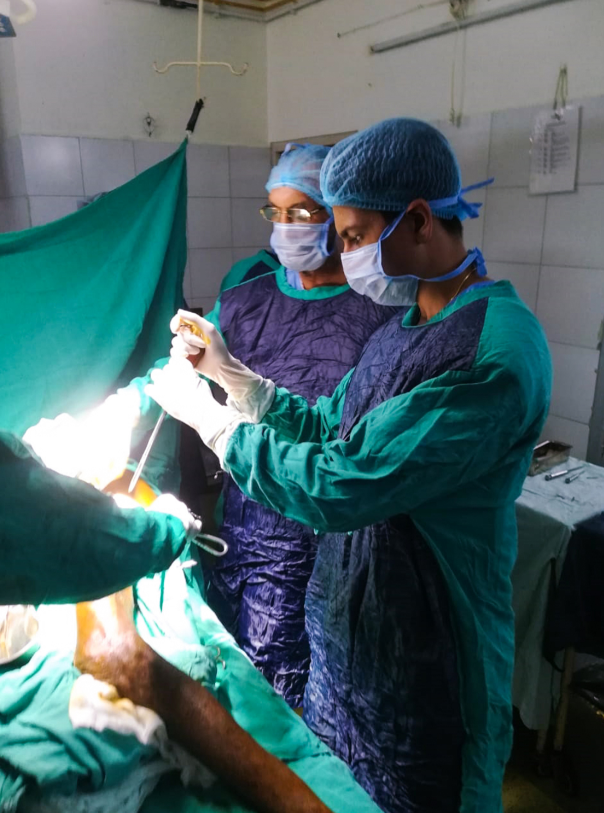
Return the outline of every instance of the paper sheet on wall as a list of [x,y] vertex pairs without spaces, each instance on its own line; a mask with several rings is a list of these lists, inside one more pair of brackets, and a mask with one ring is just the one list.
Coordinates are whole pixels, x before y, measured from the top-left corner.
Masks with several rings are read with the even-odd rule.
[[543,110],[536,115],[533,126],[530,176],[529,193],[535,195],[574,191],[576,186],[580,113],[580,107],[568,106],[559,111]]

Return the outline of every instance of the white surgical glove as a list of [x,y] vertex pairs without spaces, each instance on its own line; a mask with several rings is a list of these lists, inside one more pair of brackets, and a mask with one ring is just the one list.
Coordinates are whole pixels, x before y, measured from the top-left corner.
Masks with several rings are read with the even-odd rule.
[[188,538],[192,538],[201,532],[202,526],[201,520],[193,516],[186,505],[171,494],[166,493],[159,496],[151,505],[145,509],[149,512],[155,512],[174,516],[180,520],[184,526]]
[[[274,398],[275,386],[273,382],[257,374],[232,356],[228,350],[218,330],[208,320],[186,311],[180,309],[170,322],[170,328],[176,335],[172,342],[171,357],[175,359],[185,359],[194,354],[199,354],[195,367],[196,371],[218,384],[227,392],[231,404],[249,418],[250,422],[260,422],[270,407]],[[196,324],[210,343],[208,344],[200,337],[194,335],[190,330],[182,329],[180,321],[181,317]]]
[[101,405],[78,420],[67,414],[60,415],[54,420],[43,419],[36,425],[28,429],[23,438],[47,467],[67,476],[76,477],[101,489],[123,474],[129,459],[132,433],[140,417],[140,396],[134,388],[126,388],[106,399]]
[[252,423],[250,419],[230,403],[223,407],[215,400],[206,381],[199,377],[189,362],[182,359],[172,359],[163,369],[156,369],[151,373],[152,383],[145,387],[145,393],[151,397],[173,417],[187,424],[197,432],[205,444],[216,453],[222,466],[228,441],[237,427],[242,423]]
[[[200,519],[193,516],[186,505],[171,494],[167,493],[161,495],[155,499],[153,503],[144,509],[149,512],[155,512],[174,516],[180,520],[184,526],[188,538],[195,536],[201,532],[202,527],[202,523]],[[116,493],[111,496],[120,509],[142,509],[141,505],[128,495]]]
[[78,443],[80,433],[78,423],[72,416],[65,413],[52,420],[42,418],[36,425],[29,428],[23,435],[23,439],[48,468],[67,476],[76,477],[81,469],[81,449]]
[[119,508],[124,509],[133,509],[143,507],[136,500],[128,495],[119,493],[115,493],[110,495],[118,506]]

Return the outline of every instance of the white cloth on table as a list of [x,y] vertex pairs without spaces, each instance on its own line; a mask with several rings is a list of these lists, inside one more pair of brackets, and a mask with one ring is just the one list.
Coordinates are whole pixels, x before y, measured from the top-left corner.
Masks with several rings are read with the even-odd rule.
[[560,576],[569,541],[575,525],[604,510],[604,468],[571,458],[566,464],[555,467],[554,471],[581,466],[585,467],[580,478],[567,485],[564,477],[547,482],[543,473],[526,479],[522,493],[516,504],[518,524],[518,557],[512,577],[514,610],[516,618],[516,657],[513,691],[513,703],[519,710],[522,721],[529,729],[544,730],[549,724],[552,701],[558,693],[559,675],[542,654],[552,567],[554,562],[556,581]]

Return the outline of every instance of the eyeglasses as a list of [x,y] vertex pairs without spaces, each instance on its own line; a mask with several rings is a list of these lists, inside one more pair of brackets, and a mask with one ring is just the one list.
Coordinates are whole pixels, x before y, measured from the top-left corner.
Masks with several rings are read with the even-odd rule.
[[304,208],[300,208],[280,209],[271,205],[266,205],[259,210],[263,218],[270,222],[278,222],[282,215],[286,215],[289,221],[295,223],[307,223],[311,220],[312,216],[324,210],[326,208],[321,206],[313,210],[309,210]]

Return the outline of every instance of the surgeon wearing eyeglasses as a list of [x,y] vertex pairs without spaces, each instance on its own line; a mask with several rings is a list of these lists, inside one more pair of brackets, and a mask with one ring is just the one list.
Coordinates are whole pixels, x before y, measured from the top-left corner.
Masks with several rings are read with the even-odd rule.
[[[367,340],[398,309],[380,306],[349,288],[344,274],[331,210],[320,193],[320,170],[330,149],[319,145],[290,144],[271,172],[266,187],[269,197],[260,214],[272,224],[271,252],[263,251],[237,264],[223,282],[222,291],[209,319],[220,333],[231,353],[253,369],[314,404],[319,396],[331,395],[342,377],[355,365]],[[310,653],[305,627],[304,606],[307,586],[313,567],[319,540],[312,527],[285,517],[245,496],[227,473],[223,481],[223,520],[218,534],[229,544],[229,551],[208,573],[208,602],[254,663],[292,708],[300,708],[308,676]],[[180,312],[187,320],[200,320],[195,314]]]

